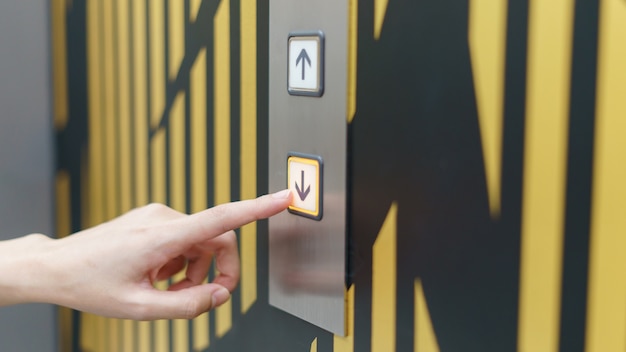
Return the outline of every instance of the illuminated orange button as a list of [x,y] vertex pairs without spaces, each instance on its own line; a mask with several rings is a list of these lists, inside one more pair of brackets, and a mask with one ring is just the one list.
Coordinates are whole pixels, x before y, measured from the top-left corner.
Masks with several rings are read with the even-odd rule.
[[322,173],[323,167],[322,158],[318,156],[295,153],[289,153],[287,161],[288,177],[288,187],[291,191],[293,195],[292,203],[289,207],[289,212],[298,215],[321,221],[322,215]]

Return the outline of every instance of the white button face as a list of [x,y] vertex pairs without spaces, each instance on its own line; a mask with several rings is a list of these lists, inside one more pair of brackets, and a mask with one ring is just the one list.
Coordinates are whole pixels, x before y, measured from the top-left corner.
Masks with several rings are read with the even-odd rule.
[[293,36],[289,37],[288,65],[288,90],[291,95],[304,95],[321,96],[323,91],[323,61],[322,63],[323,41],[321,35],[305,35],[301,36]]
[[322,186],[321,182],[322,176],[322,163],[320,157],[312,156],[299,155],[288,155],[288,187],[292,193],[292,203],[289,207],[289,212],[318,220],[322,218],[321,203],[321,198]]

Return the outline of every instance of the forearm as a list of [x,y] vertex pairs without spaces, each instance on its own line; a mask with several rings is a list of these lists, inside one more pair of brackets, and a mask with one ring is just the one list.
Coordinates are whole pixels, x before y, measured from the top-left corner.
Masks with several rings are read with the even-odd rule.
[[6,241],[0,241],[0,306],[32,302],[40,302],[45,301],[46,294],[51,288],[45,287],[46,283],[45,277],[47,268],[51,263],[46,263],[46,255],[47,249],[54,240],[42,235],[30,235],[23,237]]

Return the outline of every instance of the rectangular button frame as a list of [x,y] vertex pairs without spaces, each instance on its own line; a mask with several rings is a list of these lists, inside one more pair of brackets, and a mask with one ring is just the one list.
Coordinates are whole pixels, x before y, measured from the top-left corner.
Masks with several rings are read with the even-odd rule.
[[[289,152],[287,159],[287,188],[292,190],[294,202],[289,206],[288,211],[293,214],[303,216],[315,220],[321,220],[323,215],[323,159],[319,156],[293,152]],[[292,163],[298,163],[310,165],[316,168],[316,172],[313,191],[311,195],[315,196],[315,205],[313,210],[300,205],[306,200],[301,198],[302,193],[307,193],[312,190],[305,185],[306,179],[302,175],[301,186],[298,186],[297,174],[294,180],[291,171]],[[312,185],[307,181],[308,186]],[[302,202],[297,202],[299,198]],[[305,198],[310,195],[306,194]],[[304,170],[301,174],[304,175]]]
[[[324,78],[325,74],[324,69],[324,63],[325,59],[324,46],[325,42],[323,32],[319,31],[314,31],[310,32],[291,32],[288,36],[288,42],[287,51],[288,55],[287,64],[287,90],[290,95],[321,97],[324,92]],[[298,87],[292,84],[292,75],[297,74],[297,65],[299,54],[296,54],[296,63],[292,69],[291,64],[294,59],[291,51],[291,44],[298,41],[316,41],[318,46],[317,55],[315,55],[315,59],[317,75],[316,76],[317,84],[314,88],[302,87]],[[303,58],[302,65],[304,66],[305,63]],[[291,72],[293,68],[295,72]]]

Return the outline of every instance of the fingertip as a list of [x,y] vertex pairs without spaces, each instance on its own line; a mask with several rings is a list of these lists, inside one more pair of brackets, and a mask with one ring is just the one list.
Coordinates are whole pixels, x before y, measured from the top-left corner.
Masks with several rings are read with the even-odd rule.
[[286,189],[279,191],[272,194],[271,197],[275,199],[284,200],[290,199],[291,197],[291,192],[289,189]]
[[213,309],[220,306],[226,302],[227,302],[231,295],[229,291],[226,288],[222,287],[212,294],[212,305],[211,309]]
[[279,210],[284,210],[292,204],[292,191],[289,189],[286,189],[279,191],[272,194],[270,196],[274,201],[275,204],[280,206]]

